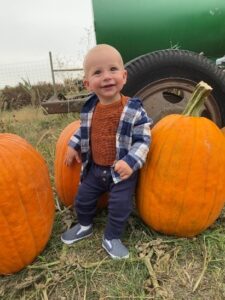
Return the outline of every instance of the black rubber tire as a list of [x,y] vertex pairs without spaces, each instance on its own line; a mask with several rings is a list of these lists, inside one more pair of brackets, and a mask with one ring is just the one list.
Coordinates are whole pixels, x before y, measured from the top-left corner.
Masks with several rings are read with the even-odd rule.
[[195,84],[202,80],[209,84],[213,88],[212,95],[218,107],[220,116],[220,120],[216,121],[216,122],[220,127],[225,126],[225,72],[221,69],[217,67],[215,63],[208,59],[204,56],[191,51],[172,49],[162,50],[146,54],[136,58],[125,65],[128,72],[128,80],[122,92],[130,97],[134,96],[147,85],[165,78],[184,78],[191,81]]

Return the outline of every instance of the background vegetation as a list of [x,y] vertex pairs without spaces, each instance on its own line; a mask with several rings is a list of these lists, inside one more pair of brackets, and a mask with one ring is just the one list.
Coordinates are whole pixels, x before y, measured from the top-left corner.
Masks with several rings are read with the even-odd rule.
[[[4,89],[0,90],[0,110],[3,111],[7,110],[8,111],[13,109],[17,110],[29,105],[37,107],[40,106],[41,103],[51,99],[54,95],[54,88],[52,84],[45,82],[41,82],[35,85],[31,85],[30,81],[22,79],[18,85],[13,87],[9,86],[5,86]],[[65,78],[61,84],[57,83],[55,86],[56,93],[55,98],[57,97],[59,100],[63,100],[65,98],[72,98],[82,91],[84,90],[83,85],[80,79],[69,78]]]
[[55,194],[56,216],[52,235],[43,253],[29,266],[16,274],[0,277],[0,299],[10,300],[21,299],[52,299],[56,300],[75,299],[101,300],[106,299],[168,299],[187,300],[192,299],[196,300],[201,299],[214,300],[225,299],[225,216],[223,212],[218,220],[206,231],[193,239],[170,237],[155,232],[143,224],[136,211],[135,205],[123,238],[124,242],[130,249],[130,259],[119,261],[111,260],[101,246],[102,235],[106,221],[107,210],[99,211],[95,219],[94,236],[71,246],[63,245],[60,239],[60,234],[76,220],[71,210],[60,205],[54,186],[54,169],[55,145],[60,133],[69,123],[78,118],[78,114],[52,115],[45,115],[40,107],[27,106],[20,110],[1,111],[0,132],[9,132],[17,134],[29,141],[44,157],[48,165],[53,189]]

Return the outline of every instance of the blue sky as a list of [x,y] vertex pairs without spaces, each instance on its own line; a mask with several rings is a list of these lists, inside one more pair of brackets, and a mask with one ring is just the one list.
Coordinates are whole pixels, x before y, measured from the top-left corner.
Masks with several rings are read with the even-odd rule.
[[95,44],[95,40],[93,30],[93,20],[91,0],[40,0],[36,1],[32,0],[0,0],[0,37],[1,42],[0,53],[0,65],[4,64],[19,63],[48,59],[48,52],[51,51],[55,57],[62,56],[76,58],[78,65],[82,60],[83,56],[87,50]]

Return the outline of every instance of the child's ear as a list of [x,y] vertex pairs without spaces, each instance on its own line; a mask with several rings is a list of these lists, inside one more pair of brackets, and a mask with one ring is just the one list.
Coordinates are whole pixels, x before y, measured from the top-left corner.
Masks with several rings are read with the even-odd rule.
[[127,70],[124,70],[123,78],[124,80],[124,85],[127,81]]
[[89,82],[88,80],[84,78],[83,80],[83,84],[85,88],[89,91],[90,91]]

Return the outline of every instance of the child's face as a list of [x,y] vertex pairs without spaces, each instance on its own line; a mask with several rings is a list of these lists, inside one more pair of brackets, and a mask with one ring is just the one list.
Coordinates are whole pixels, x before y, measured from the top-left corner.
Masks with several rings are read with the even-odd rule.
[[85,77],[84,84],[87,89],[92,92],[95,92],[98,97],[100,102],[105,103],[110,103],[116,101],[120,99],[120,92],[126,82],[127,76],[127,71],[124,69],[121,57],[114,51],[110,49],[104,49],[102,50],[96,51],[89,56],[85,70]]

